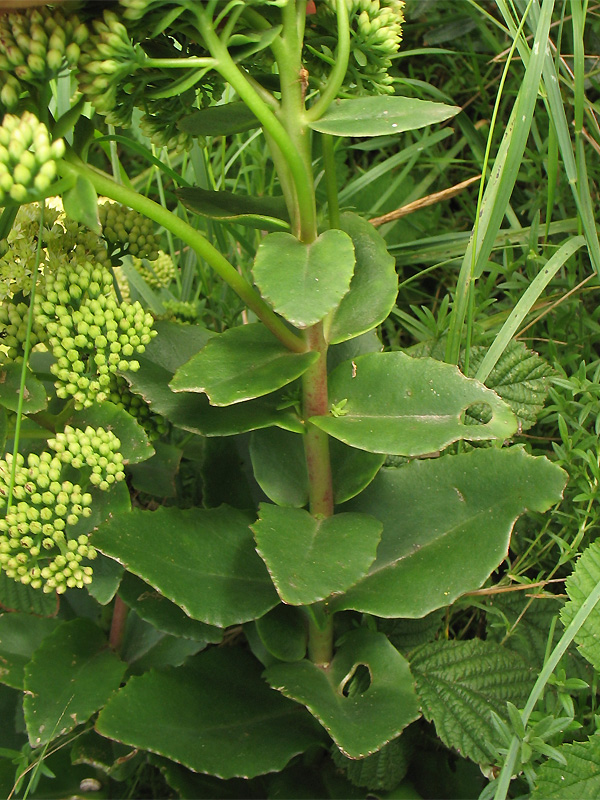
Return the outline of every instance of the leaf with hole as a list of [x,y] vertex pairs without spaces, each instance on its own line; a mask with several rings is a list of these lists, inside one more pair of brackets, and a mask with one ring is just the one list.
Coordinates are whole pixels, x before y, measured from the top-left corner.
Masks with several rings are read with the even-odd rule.
[[283,769],[290,759],[314,745],[324,744],[324,737],[315,721],[302,709],[269,688],[261,678],[261,665],[241,648],[211,648],[190,659],[181,667],[155,671],[130,679],[126,686],[111,698],[99,716],[95,727],[104,736],[163,755],[198,772],[204,772],[225,779],[236,777],[249,778],[269,772]]
[[370,330],[386,319],[394,305],[398,290],[398,281],[394,259],[387,250],[385,241],[371,223],[353,213],[347,212],[340,215],[340,228],[350,236],[354,246],[356,262],[349,290],[331,316],[325,323],[325,336],[332,345],[360,335]]
[[253,269],[254,279],[263,296],[272,306],[274,310],[297,327],[304,328],[316,324],[338,305],[349,288],[355,265],[354,246],[350,237],[344,231],[331,229],[325,231],[311,243],[304,243],[291,234],[283,233],[273,233],[264,238],[258,248]]
[[161,507],[154,511],[133,509],[131,513],[116,515],[97,529],[91,538],[95,547],[117,561],[183,609],[188,616],[214,626],[225,627],[260,617],[279,602],[265,566],[254,550],[254,542],[250,528],[251,516],[226,505],[215,509],[197,509],[181,510],[175,507]]
[[265,326],[258,322],[229,329],[224,333],[213,337],[200,352],[177,370],[170,385],[174,392],[204,392],[212,405],[225,406],[259,397],[271,393],[292,382],[306,371],[320,357],[317,352],[293,353],[278,341]]
[[338,100],[330,106],[326,113],[317,120],[308,124],[313,130],[337,136],[366,137],[387,135],[417,129],[444,121],[456,115],[461,109],[457,106],[405,97],[373,96]]
[[306,660],[293,663],[272,665],[264,673],[270,685],[289,697],[306,706],[328,731],[341,751],[350,758],[362,758],[374,752],[399,735],[404,728],[419,717],[419,704],[414,688],[414,680],[407,661],[382,634],[361,628],[346,635],[327,669],[323,669]]
[[366,490],[347,504],[344,509],[375,515],[383,522],[383,532],[376,559],[366,576],[344,595],[333,599],[330,604],[334,610],[351,609],[383,617],[412,618],[421,617],[436,609],[449,605],[462,594],[479,588],[506,556],[511,532],[516,519],[527,510],[543,512],[560,500],[566,480],[566,473],[546,459],[529,456],[520,448],[503,449],[486,448],[459,455],[416,461],[396,469],[383,469]]
[[259,554],[265,562],[278,593],[283,602],[293,605],[308,605],[324,599],[333,593],[343,592],[364,575],[374,560],[381,533],[381,524],[376,518],[362,514],[343,513],[324,519],[317,519],[303,509],[281,507],[262,503],[260,507],[258,521],[252,525]]
[[[510,437],[517,429],[516,419],[508,407],[495,393],[476,381],[463,376],[456,367],[430,358],[414,359],[400,352],[368,353],[337,367],[330,377],[330,402],[332,406],[344,402],[343,415],[311,417],[311,422],[332,436],[351,446],[373,452],[411,456],[422,455],[439,450],[460,439],[475,441]],[[475,403],[484,403],[491,409],[492,417],[485,425],[466,425],[463,419],[464,411]]]

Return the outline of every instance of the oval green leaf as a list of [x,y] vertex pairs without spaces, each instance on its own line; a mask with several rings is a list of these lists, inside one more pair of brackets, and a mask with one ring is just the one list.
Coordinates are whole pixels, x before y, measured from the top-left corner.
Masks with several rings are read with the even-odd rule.
[[256,621],[256,629],[262,643],[269,653],[280,661],[293,662],[303,659],[306,653],[308,634],[306,617],[302,610],[289,605],[280,604]]
[[363,493],[345,506],[350,510],[375,515],[383,522],[384,529],[377,556],[368,574],[343,596],[332,599],[333,610],[352,609],[384,617],[419,618],[438,608],[449,605],[462,594],[479,588],[506,556],[511,532],[516,519],[527,510],[543,512],[560,500],[566,480],[566,473],[546,459],[529,456],[520,448],[504,449],[486,448],[459,455],[416,461],[396,469],[384,469]]
[[[0,405],[12,411],[17,411],[20,394],[22,363],[12,362],[0,365]],[[25,384],[22,409],[24,414],[32,414],[47,409],[46,391],[43,384],[30,371],[26,368]]]
[[309,244],[302,242],[292,235],[285,233],[273,233],[264,238],[258,248],[253,269],[254,279],[264,298],[271,304],[275,311],[297,327],[304,328],[317,323],[336,307],[349,288],[355,264],[354,246],[349,235],[340,230],[327,230]]
[[178,128],[196,137],[207,136],[225,136],[237,133],[242,133],[260,127],[259,121],[245,103],[238,101],[212,106],[193,113],[178,122]]
[[395,267],[395,260],[387,250],[385,241],[371,223],[355,214],[348,212],[341,215],[339,227],[351,237],[355,250],[356,262],[349,292],[343,298],[326,325],[326,338],[331,344],[339,343],[360,335],[370,330],[385,320],[394,306],[398,290],[398,280]]
[[57,619],[16,612],[0,614],[0,682],[16,689],[23,689],[24,668],[31,658],[34,652],[46,637],[52,633],[60,623]]
[[266,231],[288,231],[290,227],[286,204],[283,197],[255,196],[246,196],[224,191],[211,191],[199,188],[182,188],[176,193],[183,205],[196,214],[210,218],[244,225]]
[[74,221],[82,224],[86,226],[96,234],[101,235],[102,230],[99,218],[98,209],[98,199],[96,191],[91,181],[86,177],[79,175],[76,179],[74,186],[63,193],[62,199],[65,212],[67,216]]
[[277,591],[283,602],[292,605],[308,605],[324,599],[333,593],[343,592],[364,576],[375,558],[382,528],[381,524],[376,518],[362,514],[343,513],[324,519],[316,519],[303,509],[287,508],[261,503],[257,522],[252,526],[257,544],[257,551],[266,564]]
[[337,100],[319,120],[309,123],[311,128],[320,132],[338,136],[367,137],[387,135],[420,128],[446,120],[456,115],[461,109],[456,106],[404,97],[372,96],[343,100]]
[[[383,634],[361,628],[346,635],[328,669],[322,669],[306,659],[297,663],[271,665],[264,673],[270,685],[289,697],[305,705],[327,730],[343,753],[352,758],[362,758],[374,752],[400,734],[405,727],[419,717],[419,705],[408,663]],[[353,692],[350,686],[353,677],[360,666],[367,668],[370,675],[370,684],[366,690]]]
[[[309,502],[309,487],[303,438],[295,433],[272,427],[253,432],[250,443],[250,453],[255,479],[268,497],[278,505],[302,508]],[[376,475],[384,460],[384,456],[352,448],[335,439],[330,439],[330,447],[334,503],[339,504],[346,502],[364,489]]]
[[[475,441],[509,437],[516,432],[517,422],[509,407],[493,392],[477,381],[464,377],[456,367],[430,358],[414,359],[401,352],[368,353],[336,368],[330,378],[330,399],[333,406],[339,406],[338,416],[314,416],[310,421],[329,434],[351,446],[372,452],[411,456],[422,455],[439,450],[460,439]],[[493,413],[487,424],[466,425],[463,419],[464,411],[475,403],[485,403]]]
[[262,396],[274,392],[302,375],[320,357],[317,352],[293,353],[284,346],[260,322],[229,329],[224,333],[213,337],[200,352],[177,370],[169,386],[175,392],[204,392],[212,405],[226,406]]
[[150,672],[131,679],[124,688],[112,697],[99,716],[96,727],[101,734],[133,746],[163,755],[192,769],[225,779],[236,777],[251,778],[268,772],[282,770],[292,757],[324,741],[320,726],[301,708],[270,689],[261,678],[262,666],[244,650],[229,647],[211,649],[192,658],[182,667]]
[[219,628],[261,617],[279,602],[264,564],[255,552],[249,516],[233,508],[222,506],[215,509],[191,509],[183,511],[175,507],[162,507],[153,512],[134,509],[129,513],[117,515],[99,527],[91,537],[95,547],[117,561],[183,609],[188,616]]
[[25,694],[23,704],[26,724],[31,746],[38,747],[72,730],[89,719],[118,687],[125,672],[126,666],[109,647],[104,634],[96,625],[85,619],[76,619],[63,624],[44,640],[25,668]]

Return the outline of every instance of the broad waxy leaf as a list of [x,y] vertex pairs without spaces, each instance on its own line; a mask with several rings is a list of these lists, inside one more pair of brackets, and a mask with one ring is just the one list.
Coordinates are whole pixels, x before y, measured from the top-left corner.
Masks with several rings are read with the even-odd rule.
[[586,741],[560,745],[557,749],[561,756],[566,760],[566,764],[549,759],[538,768],[535,788],[530,795],[531,800],[596,800],[600,794],[600,733],[596,733]]
[[[419,717],[419,704],[414,689],[414,681],[407,662],[382,634],[361,628],[345,636],[329,667],[324,670],[307,660],[286,664],[274,664],[264,672],[269,685],[305,705],[327,730],[343,753],[352,758],[365,757],[396,737],[406,726]],[[363,692],[360,686],[353,692],[352,680],[359,667],[367,668],[371,683]]]
[[398,290],[398,281],[395,265],[395,259],[388,253],[384,239],[371,223],[355,214],[347,212],[340,216],[340,227],[351,237],[355,250],[356,262],[349,292],[342,299],[339,305],[325,325],[325,334],[328,341],[333,344],[344,341],[367,332],[386,319],[394,305]]
[[104,704],[108,698],[118,687],[127,667],[109,648],[104,633],[87,619],[75,619],[63,624],[44,640],[25,669],[25,695],[23,704],[28,735],[32,747],[37,747],[69,731],[84,722]]
[[396,469],[383,469],[364,492],[345,506],[349,510],[372,514],[383,522],[384,528],[376,559],[367,575],[344,595],[333,599],[331,605],[334,610],[353,609],[383,617],[421,617],[436,609],[449,605],[461,594],[478,589],[505,556],[514,522],[526,510],[543,512],[560,499],[566,480],[566,473],[546,459],[530,457],[520,448],[503,449],[487,448],[460,455],[417,461]]
[[118,561],[184,610],[188,616],[217,627],[225,627],[260,617],[277,604],[278,599],[264,564],[255,552],[249,516],[233,508],[222,506],[215,509],[197,509],[181,510],[175,507],[162,507],[153,512],[134,509],[128,514],[117,515],[99,527],[91,538],[95,547]]
[[302,375],[319,357],[317,352],[293,353],[277,340],[263,324],[255,323],[229,329],[225,333],[212,337],[203,350],[178,369],[170,385],[174,392],[205,392],[213,406],[226,406],[259,397],[274,392]]
[[343,592],[364,575],[374,560],[381,533],[382,525],[376,518],[362,514],[344,513],[323,519],[316,519],[303,509],[281,507],[262,503],[260,507],[258,520],[253,526],[258,552],[265,562],[277,591],[283,602],[293,605],[308,605],[323,599],[335,592]]
[[195,393],[175,393],[168,387],[177,368],[201,350],[214,333],[199,326],[160,322],[155,324],[158,334],[138,359],[140,366],[139,371],[124,373],[133,391],[141,395],[154,412],[165,417],[176,426],[186,430],[208,436],[227,436],[277,424],[301,432],[304,428],[294,413],[288,410],[278,411],[279,398],[267,398],[227,407],[211,407],[206,396]]
[[[560,614],[561,620],[565,628],[571,623],[583,603],[600,580],[600,544],[596,540],[588,546],[578,560],[574,570],[567,580],[565,587],[569,600],[562,608]],[[599,642],[600,624],[600,613],[599,604],[596,604],[575,636],[575,641],[581,654],[592,664],[595,670],[600,669],[600,646]]]
[[526,703],[535,678],[532,668],[517,654],[492,642],[475,639],[467,641],[437,641],[421,646],[410,658],[411,669],[417,680],[417,692],[421,701],[424,716],[435,724],[437,734],[448,747],[457,750],[463,756],[481,764],[493,763],[499,746],[503,746],[492,722],[491,711],[508,721],[505,702],[510,701],[519,707]]
[[[21,379],[22,364],[16,361],[0,365],[0,405],[12,411],[16,411],[18,407]],[[37,413],[47,408],[46,391],[43,384],[27,368],[23,398],[23,414]]]
[[178,190],[177,195],[183,204],[194,213],[213,219],[241,224],[262,230],[271,231],[288,231],[290,227],[286,204],[283,197],[259,196],[246,196],[224,191],[211,191],[199,188],[183,188]]
[[182,130],[195,136],[226,136],[236,133],[240,133],[260,127],[259,121],[245,103],[240,100],[234,102],[212,106],[193,113],[178,122],[178,127]]
[[125,687],[111,698],[99,716],[96,727],[102,735],[163,755],[194,770],[223,778],[242,777],[250,778],[271,771],[281,770],[291,758],[324,739],[317,723],[301,708],[270,689],[261,678],[261,666],[250,654],[238,648],[213,648],[192,658],[183,666],[132,678]]
[[326,113],[316,121],[309,124],[312,129],[337,136],[364,137],[387,135],[420,128],[446,120],[456,115],[461,109],[456,106],[404,97],[372,96],[361,98],[338,100],[332,104]]
[[222,639],[222,629],[207,625],[186,615],[180,607],[173,603],[135,575],[127,573],[121,583],[119,589],[119,593],[129,608],[133,609],[140,617],[148,622],[160,631],[175,636],[201,641],[219,643]]
[[[497,395],[475,380],[464,377],[456,367],[430,358],[414,359],[400,352],[368,353],[336,368],[329,379],[331,407],[342,404],[340,415],[312,417],[310,421],[329,434],[354,447],[374,452],[411,456],[422,455],[439,450],[460,439],[475,441],[512,436],[517,428],[517,421],[511,411]],[[492,411],[491,420],[484,425],[466,425],[462,418],[465,410],[475,403],[486,403]]]
[[111,402],[106,401],[101,403],[95,403],[89,407],[75,412],[69,417],[68,424],[76,428],[85,429],[85,426],[102,427],[113,432],[121,441],[120,451],[126,464],[136,464],[150,458],[154,454],[154,450],[143,427],[123,408],[117,406]]
[[0,682],[16,689],[23,689],[24,667],[30,660],[34,652],[48,635],[53,632],[60,623],[57,619],[36,616],[17,612],[0,614]]
[[256,621],[256,630],[262,643],[269,653],[279,660],[290,662],[301,660],[305,656],[308,636],[306,616],[302,610],[290,605],[280,604]]
[[159,630],[150,623],[138,616],[131,608],[128,613],[127,623],[120,651],[121,658],[128,663],[128,673],[140,675],[151,669],[163,669],[167,667],[180,666],[191,656],[205,649],[206,641],[174,636]]
[[308,245],[289,233],[273,233],[263,239],[257,250],[253,270],[254,279],[264,298],[271,304],[275,311],[297,327],[304,328],[317,323],[336,307],[349,288],[355,265],[355,255],[352,240],[344,231],[332,229],[324,232]]
[[[300,508],[307,505],[309,498],[309,488],[303,437],[285,430],[272,427],[252,434],[250,448],[254,477],[265,493],[275,504]],[[365,488],[375,476],[386,457],[351,448],[336,439],[330,439],[330,446],[334,503],[338,504],[346,502]]]

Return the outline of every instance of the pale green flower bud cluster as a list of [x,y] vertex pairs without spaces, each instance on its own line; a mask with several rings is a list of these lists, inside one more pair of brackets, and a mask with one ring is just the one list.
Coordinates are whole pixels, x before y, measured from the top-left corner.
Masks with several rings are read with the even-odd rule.
[[[23,347],[27,337],[29,306],[21,302],[16,304],[6,303],[0,306],[0,329],[2,333],[1,345],[7,349],[7,360],[12,361],[21,360],[23,353]],[[44,340],[43,330],[40,330],[38,326],[34,325],[30,337],[30,344],[32,348],[39,342]]]
[[175,277],[176,269],[172,259],[170,255],[159,250],[158,256],[154,261],[149,262],[149,266],[145,266],[141,258],[133,257],[132,262],[137,272],[141,275],[148,286],[157,289],[168,287]]
[[122,205],[108,201],[99,204],[99,217],[104,237],[108,244],[117,251],[153,261],[159,257],[159,239],[154,232],[153,223],[137,212]]
[[42,199],[57,176],[56,161],[63,156],[65,148],[62,138],[51,142],[48,130],[33,113],[27,111],[20,117],[10,114],[5,115],[0,130],[0,205],[12,200],[21,203],[28,203]]
[[[351,82],[343,88],[348,93],[360,94],[376,92],[381,94],[393,93],[393,80],[389,73],[393,56],[398,52],[402,37],[404,0],[346,0],[349,13],[351,32],[351,55],[347,78]],[[322,75],[327,65],[331,66],[334,62],[335,41],[329,38],[326,31],[330,31],[336,11],[336,0],[324,0],[317,4],[316,26],[307,30],[306,41],[310,48],[306,58],[311,74]]]
[[189,150],[193,144],[194,138],[188,133],[178,128],[177,123],[183,118],[189,115],[196,104],[197,90],[193,89],[186,92],[167,98],[149,99],[145,100],[142,106],[145,112],[140,119],[140,127],[143,133],[158,147],[165,147],[174,151],[180,151]]
[[90,468],[89,483],[103,491],[107,490],[114,484],[125,479],[122,454],[120,452],[121,443],[117,436],[110,430],[99,427],[95,429],[88,425],[83,432],[67,425],[62,433],[57,433],[55,437],[48,440],[48,446],[55,451],[57,457],[62,464],[66,464],[78,470],[82,470],[86,467]]
[[134,74],[145,58],[143,51],[133,44],[126,28],[113,11],[105,10],[102,18],[93,20],[94,31],[85,44],[78,65],[78,80],[80,90],[100,114],[106,115],[107,123],[119,126],[128,126],[137,99],[143,92],[144,85],[138,81],[135,85]]
[[152,329],[153,319],[138,302],[119,304],[112,293],[112,278],[109,271],[99,267],[88,269],[88,277],[81,281],[84,270],[78,267],[67,281],[60,281],[56,275],[45,292],[45,299],[41,301],[36,319],[47,333],[47,344],[56,359],[50,369],[55,378],[56,393],[62,399],[73,398],[75,408],[80,409],[107,399],[112,375],[118,371],[136,371],[140,366],[134,355],[141,354],[156,332]]
[[182,301],[174,299],[168,299],[163,301],[163,305],[165,309],[166,313],[163,317],[168,319],[185,323],[193,323],[198,321],[199,315],[198,305],[192,302]]
[[0,99],[5,107],[11,110],[17,103],[22,89],[20,81],[41,86],[46,85],[49,80],[55,77],[65,68],[75,67],[80,56],[80,47],[89,35],[86,26],[74,15],[64,16],[58,8],[33,8],[18,12],[6,14],[0,17]]
[[92,581],[92,567],[81,565],[82,559],[93,560],[97,552],[89,545],[88,536],[83,534],[73,538],[68,537],[69,528],[75,525],[83,518],[91,515],[92,494],[84,491],[81,485],[63,479],[63,463],[58,456],[46,451],[39,454],[29,454],[26,464],[24,457],[18,454],[11,507],[7,508],[12,461],[12,456],[8,453],[0,462],[0,512],[4,515],[0,520],[0,568],[12,579],[48,593],[53,592],[63,593],[68,588],[81,588]]
[[155,440],[169,431],[170,425],[168,421],[160,415],[153,413],[145,401],[139,396],[132,393],[125,378],[114,373],[111,377],[110,392],[108,399],[112,403],[128,412],[144,429],[150,440]]

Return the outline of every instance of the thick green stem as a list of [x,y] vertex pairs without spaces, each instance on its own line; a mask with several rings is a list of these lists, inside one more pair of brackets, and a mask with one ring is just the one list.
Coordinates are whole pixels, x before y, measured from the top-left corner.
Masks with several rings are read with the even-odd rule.
[[339,228],[340,224],[340,220],[339,199],[338,199],[333,136],[323,133],[321,137],[322,145],[326,187],[328,203],[328,215],[330,228]]
[[342,85],[347,71],[350,52],[350,28],[346,0],[336,0],[337,24],[337,32],[338,40],[334,66],[330,74],[326,85],[317,101],[306,113],[306,120],[313,122],[319,119],[327,110],[330,105],[335,99]]
[[65,161],[61,162],[63,171],[82,176],[90,181],[98,193],[134,209],[168,230],[187,244],[219,274],[266,326],[286,347],[295,352],[304,352],[306,348],[304,341],[290,330],[281,319],[277,317],[252,287],[235,269],[227,260],[201,233],[175,214],[148,198],[125,186],[118,184],[103,172],[83,163],[74,153],[68,153]]
[[321,604],[316,604],[309,609],[309,627],[308,654],[311,661],[317,665],[324,668],[328,666],[331,661],[333,654],[333,638],[334,634],[333,625],[333,617],[326,612]]
[[306,331],[306,341],[309,349],[320,353],[320,358],[304,373],[302,381],[303,389],[303,416],[306,422],[307,429],[304,439],[305,451],[309,482],[309,503],[310,513],[316,517],[330,517],[333,513],[333,494],[328,435],[309,422],[310,417],[327,415],[329,411],[327,380],[327,345],[324,339],[322,323],[319,323]]
[[[296,145],[289,135],[289,127],[283,125],[270,108],[258,94],[245,75],[235,63],[214,29],[209,14],[194,5],[193,9],[199,21],[199,30],[206,46],[217,62],[216,70],[223,76],[261,123],[264,129],[268,131],[277,146],[284,155],[294,182],[299,205],[301,209],[303,228],[300,232],[300,238],[306,241],[312,241],[316,227],[316,213],[314,201],[314,189],[312,181],[312,173],[306,169],[306,164]],[[275,53],[275,42],[272,46]],[[295,78],[299,78],[298,71]]]

